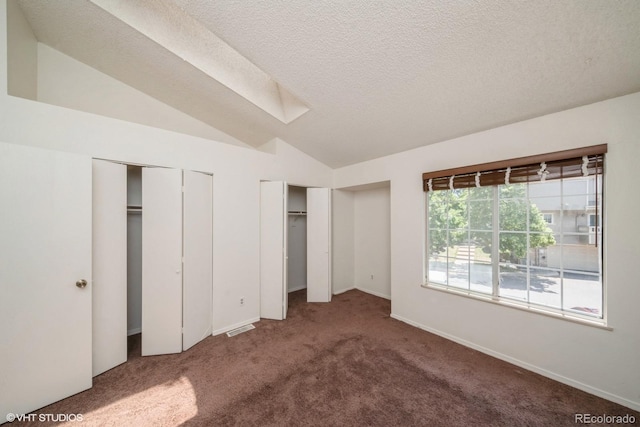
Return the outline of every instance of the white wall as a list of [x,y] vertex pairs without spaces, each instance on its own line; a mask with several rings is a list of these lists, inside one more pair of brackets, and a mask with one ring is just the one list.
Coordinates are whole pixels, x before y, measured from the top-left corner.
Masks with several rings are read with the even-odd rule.
[[[640,337],[638,333],[640,290],[637,267],[640,256],[640,229],[636,226],[640,200],[628,186],[637,170],[636,164],[640,156],[640,93],[622,97],[533,119],[335,170],[334,184],[337,188],[391,180],[391,278],[392,316],[580,388],[639,410],[640,405]],[[605,265],[608,323],[613,331],[583,325],[421,287],[423,282],[424,200],[420,175],[425,172],[593,145],[609,143],[606,168],[605,209]]]
[[280,180],[279,176],[284,176],[289,185],[305,187],[320,187],[331,188],[333,174],[332,170],[322,163],[283,141],[278,138],[274,139],[260,147],[261,151],[272,154],[278,159],[278,170],[280,175],[276,174],[272,180]]
[[9,46],[7,55],[9,59],[7,72],[8,86],[8,94],[35,100],[37,96],[37,41],[31,30],[30,26],[22,13],[18,4],[17,0],[10,0],[7,4],[8,12],[11,18],[7,23],[7,30],[5,34],[11,41]]
[[364,190],[354,192],[354,279],[356,288],[375,295],[389,299],[391,298],[390,247],[390,189],[388,183],[383,187]]
[[[7,69],[6,31],[0,31],[0,137],[0,141],[82,154],[93,157],[133,164],[145,164],[201,171],[214,174],[214,302],[213,333],[219,333],[259,319],[259,180],[283,180],[306,186],[331,186],[332,170],[280,140],[273,143],[276,147],[273,154],[74,110],[6,95]],[[0,0],[0,27],[6,27],[6,0]],[[239,301],[243,296],[246,304],[240,306]]]
[[90,67],[42,43],[37,43],[37,83],[38,87],[37,100],[42,102],[155,127],[246,147],[244,143],[196,119]]
[[388,181],[337,189],[333,191],[333,227],[332,234],[333,244],[332,257],[333,267],[332,276],[334,293],[339,293],[355,288],[387,299],[391,298],[390,216],[390,186]]

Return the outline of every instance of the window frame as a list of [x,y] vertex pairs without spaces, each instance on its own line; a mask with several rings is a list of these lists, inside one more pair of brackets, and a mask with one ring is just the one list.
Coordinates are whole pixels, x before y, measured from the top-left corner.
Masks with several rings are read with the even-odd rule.
[[[564,309],[561,301],[560,308],[532,302],[527,291],[527,299],[522,301],[499,295],[499,280],[492,279],[491,294],[472,290],[470,284],[467,289],[446,284],[429,281],[429,193],[427,189],[425,176],[433,176],[437,173],[424,173],[423,177],[424,183],[424,221],[423,282],[422,286],[426,288],[498,304],[504,306],[553,317],[610,330],[613,330],[607,324],[607,313],[605,251],[605,245],[604,232],[596,233],[596,240],[599,244],[598,251],[600,266],[599,276],[601,299],[602,303],[600,316],[585,315],[570,309]],[[596,173],[595,180],[600,176],[600,188],[596,190],[596,197],[600,197],[600,210],[598,214],[600,222],[599,230],[604,230],[605,208],[605,194],[604,153],[606,153],[606,144],[604,147],[602,158],[603,164],[601,173]],[[497,225],[499,219],[494,215],[491,233],[493,234],[494,246],[499,239],[500,229]],[[494,214],[501,201],[495,195],[499,190],[499,185],[486,185],[495,189],[492,201]],[[493,273],[499,277],[500,265],[500,259],[495,259],[492,255],[491,262]],[[458,171],[463,170],[467,172],[474,170],[473,166],[454,169],[440,172]],[[551,224],[545,220],[545,224],[554,225],[555,215],[551,212]],[[528,187],[526,201],[530,201]],[[472,229],[467,224],[467,233]],[[504,166],[506,162],[496,162]],[[593,207],[587,203],[586,208]],[[530,271],[527,267],[527,277]],[[477,166],[486,166],[490,163]],[[491,250],[493,255],[496,250]],[[527,233],[532,232],[528,228]],[[561,183],[565,180],[561,179]]]

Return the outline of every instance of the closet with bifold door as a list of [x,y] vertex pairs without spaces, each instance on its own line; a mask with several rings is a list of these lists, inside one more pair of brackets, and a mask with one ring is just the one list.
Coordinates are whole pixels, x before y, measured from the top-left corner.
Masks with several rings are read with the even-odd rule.
[[288,185],[282,181],[265,181],[261,183],[260,201],[260,318],[279,320],[286,319],[288,306],[288,292],[307,288],[307,302],[330,302],[331,295],[331,190],[327,188],[308,188]]
[[0,196],[9,209],[0,209],[0,296],[0,332],[4,347],[12,350],[3,353],[0,387],[0,415],[28,413],[92,387],[92,377],[127,361],[127,265],[128,215],[140,219],[140,291],[142,346],[144,355],[178,352],[185,350],[212,333],[212,225],[213,177],[206,173],[140,166],[140,205],[127,207],[127,165],[86,156],[0,142]]
[[[159,167],[125,165],[94,159],[93,201],[94,205],[94,289],[94,376],[125,361],[127,356],[127,334],[141,333],[141,351],[143,356],[176,353],[186,350],[212,333],[213,177],[206,173]],[[110,348],[106,358],[104,348]],[[95,359],[105,359],[96,364]]]

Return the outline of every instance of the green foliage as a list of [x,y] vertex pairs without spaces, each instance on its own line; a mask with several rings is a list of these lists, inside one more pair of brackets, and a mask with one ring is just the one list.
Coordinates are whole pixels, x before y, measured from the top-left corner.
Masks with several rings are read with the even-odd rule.
[[[466,208],[466,190],[456,190],[452,191],[440,191],[429,193],[429,215],[428,226],[430,230],[435,230],[430,234],[429,245],[429,252],[432,254],[439,254],[445,251],[447,247],[452,247],[461,242],[466,232],[462,229],[466,228],[467,221]],[[452,231],[447,233],[447,228]]]
[[[489,252],[492,244],[493,202],[493,187],[488,187],[448,191],[437,191],[429,193],[428,245],[430,255],[442,254],[448,247],[460,245],[470,240],[478,247],[484,248],[485,252]],[[556,244],[552,232],[539,209],[526,199],[526,189],[525,184],[499,185],[499,206],[500,246],[499,251],[501,260],[516,262],[527,255],[527,230],[531,248],[541,248]],[[527,209],[529,213],[529,223],[527,228]],[[483,231],[468,233],[469,229]]]

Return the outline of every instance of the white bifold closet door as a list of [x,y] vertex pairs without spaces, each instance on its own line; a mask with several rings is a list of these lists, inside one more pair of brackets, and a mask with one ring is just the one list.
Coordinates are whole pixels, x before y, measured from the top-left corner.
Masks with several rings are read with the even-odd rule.
[[288,301],[287,282],[287,187],[285,182],[273,181],[275,182],[261,182],[260,201],[260,317],[268,319],[281,320],[286,318]]
[[178,353],[182,351],[182,178],[182,170],[144,167],[142,171],[142,299],[141,348],[143,356],[161,354]]
[[92,217],[91,158],[84,156],[9,144],[0,143],[0,319],[0,422],[5,421],[8,413],[24,414],[92,387],[92,313],[91,253]]
[[93,267],[92,325],[93,347],[93,377],[127,361],[127,179],[126,165],[100,160],[93,160],[93,221],[92,263]]
[[213,271],[212,267],[213,253],[213,179],[211,175],[189,171],[184,171],[184,189],[183,212],[184,218],[183,235],[184,257],[183,292],[183,350],[186,350],[212,334],[212,291]]
[[327,188],[307,188],[307,302],[330,302],[332,293],[331,276],[331,190]]
[[211,175],[188,171],[144,167],[142,174],[142,356],[178,353],[191,347],[212,333],[212,272],[213,258],[212,233],[213,181]]

